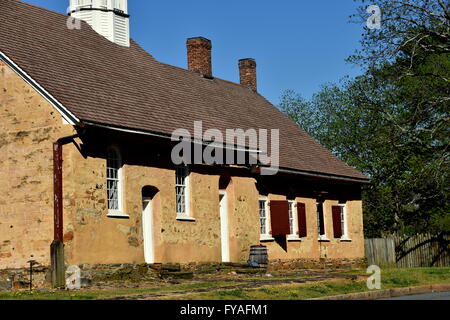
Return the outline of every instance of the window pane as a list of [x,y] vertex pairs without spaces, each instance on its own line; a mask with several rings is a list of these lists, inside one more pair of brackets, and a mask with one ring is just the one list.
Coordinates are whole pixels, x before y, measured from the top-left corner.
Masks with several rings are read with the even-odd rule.
[[293,205],[294,205],[293,202],[289,202],[289,217],[290,229],[290,233],[291,235],[295,234],[294,226],[294,222]]
[[323,217],[324,219],[323,212],[323,203],[321,202],[319,203],[317,203],[317,216],[318,234],[321,235],[325,235],[324,224]]
[[260,229],[261,235],[266,235],[267,233],[267,225],[266,206],[266,201],[264,200],[260,200],[259,202],[260,220]]
[[120,210],[119,203],[119,172],[121,165],[120,157],[117,150],[113,149],[108,149],[107,170],[107,184],[108,206],[109,210]]
[[177,210],[177,214],[186,214],[186,183],[186,179],[188,172],[188,168],[184,167],[181,167],[176,169],[176,198]]

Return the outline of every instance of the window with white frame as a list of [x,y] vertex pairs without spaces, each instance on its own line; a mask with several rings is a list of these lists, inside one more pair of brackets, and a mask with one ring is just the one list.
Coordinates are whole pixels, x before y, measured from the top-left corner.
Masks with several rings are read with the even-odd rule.
[[346,218],[347,210],[346,203],[339,203],[340,212],[341,220],[342,239],[343,240],[349,240],[348,236],[347,223]]
[[122,200],[122,162],[120,153],[117,147],[111,147],[108,149],[107,160],[107,189],[108,203],[109,215],[123,215]]
[[259,201],[259,205],[260,225],[260,230],[261,238],[270,238],[269,224],[268,209],[268,202],[267,198],[260,198]]
[[324,203],[323,201],[319,201],[318,203],[317,201],[317,223],[319,238],[321,240],[325,240],[326,238],[325,226],[324,211]]
[[297,205],[295,201],[291,200],[290,202],[289,200],[289,216],[290,230],[290,234],[287,238],[294,239],[298,239],[299,237],[298,219],[298,215],[296,211],[297,207]]
[[189,168],[186,166],[176,168],[176,195],[177,217],[189,217]]
[[289,201],[289,219],[290,231],[290,235],[294,235],[294,217],[293,206],[293,202],[291,201]]

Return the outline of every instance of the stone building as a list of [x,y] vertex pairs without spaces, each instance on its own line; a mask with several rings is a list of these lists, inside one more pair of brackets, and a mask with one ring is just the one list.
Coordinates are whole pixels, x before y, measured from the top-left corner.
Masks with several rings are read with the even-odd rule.
[[[233,262],[247,262],[251,245],[267,245],[270,260],[359,260],[364,256],[361,186],[369,182],[366,176],[340,161],[266,100],[257,91],[256,63],[252,58],[239,61],[240,84],[215,78],[212,71],[211,41],[202,37],[187,39],[188,70],[160,63],[129,37],[129,18],[126,1],[71,1],[71,17],[15,0],[0,0],[0,214],[0,268],[23,268],[31,258],[44,265],[51,265],[50,248],[53,241],[64,243],[65,264]],[[200,120],[205,132],[211,128],[224,133],[228,130],[279,130],[279,163],[275,174],[262,174],[270,164],[250,161],[257,156],[275,154],[275,148],[263,150],[252,144],[206,139],[204,135],[180,138],[188,145],[203,151],[214,141],[214,155],[227,151],[245,158],[244,163],[212,164],[205,161],[187,165],[174,163],[172,152],[179,142],[172,140],[173,131],[181,128],[192,133]]]

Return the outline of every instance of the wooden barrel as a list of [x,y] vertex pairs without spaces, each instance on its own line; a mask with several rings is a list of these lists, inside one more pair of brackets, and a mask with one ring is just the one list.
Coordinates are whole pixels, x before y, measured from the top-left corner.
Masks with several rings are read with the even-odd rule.
[[259,245],[257,246],[252,246],[250,249],[250,255],[248,263],[250,266],[259,267],[265,267],[267,266],[269,261],[268,256],[268,251],[266,246]]

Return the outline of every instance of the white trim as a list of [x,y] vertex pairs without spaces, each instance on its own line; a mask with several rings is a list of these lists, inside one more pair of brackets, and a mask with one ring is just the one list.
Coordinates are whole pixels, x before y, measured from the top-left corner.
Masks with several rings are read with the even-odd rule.
[[9,58],[0,50],[0,60],[2,60],[18,75],[27,83],[31,86],[45,99],[58,111],[65,121],[72,125],[76,125],[80,123],[80,120],[47,91],[34,80],[22,69]]
[[[296,211],[297,206],[297,202],[294,200],[288,200],[289,206],[289,208],[292,214],[292,227],[293,233],[288,235],[287,238],[288,241],[301,241],[301,239],[299,236],[299,226],[298,215],[298,211]],[[289,219],[290,221],[291,223],[291,219]]]
[[185,215],[190,218],[192,218],[191,213],[191,185],[190,181],[191,179],[190,175],[191,175],[190,169],[191,168],[187,167],[185,182],[186,187],[185,190]]
[[318,237],[318,241],[323,242],[328,242],[332,241],[330,239],[325,236],[327,235],[321,235]]
[[[175,184],[176,206],[177,220],[182,221],[196,221],[191,215],[191,195],[190,178],[191,172],[189,166],[180,166],[175,169]],[[177,181],[178,179],[178,170],[183,169],[185,174],[184,181],[184,213],[178,212],[177,193],[177,187],[180,186]]]
[[269,235],[263,235],[262,237],[261,235],[260,242],[270,242],[275,240],[274,238]]
[[226,191],[219,191],[219,198],[220,222],[221,230],[221,246],[222,262],[231,262],[230,254],[229,220],[228,199],[228,195]]
[[196,222],[196,219],[191,217],[181,216],[182,215],[177,215],[176,220],[181,221]]
[[[339,206],[343,208],[344,224],[343,222],[344,227],[343,234],[341,238],[340,239],[341,242],[352,242],[352,239],[349,238],[348,229],[348,222],[347,207],[347,203],[343,204],[339,204]],[[342,226],[342,221],[341,224]]]
[[[268,197],[262,196],[261,195],[258,199],[258,216],[260,219],[260,202],[263,201],[265,202],[265,212],[266,216],[265,219],[265,224],[266,234],[260,234],[260,241],[274,241],[274,239],[271,234],[270,225],[270,213],[269,202]],[[261,223],[259,223],[260,231],[261,229]]]
[[117,187],[118,199],[118,210],[113,210],[109,209],[109,200],[108,187],[107,185],[108,209],[108,217],[128,217],[130,216],[124,213],[124,201],[123,196],[124,198],[123,177],[123,166],[122,155],[120,149],[116,146],[113,145],[108,147],[107,152],[107,167],[106,178],[108,182],[108,171],[109,151],[114,150],[118,158],[119,166],[117,171],[118,181]]
[[119,210],[108,210],[107,218],[108,217],[113,218],[129,218],[131,217],[127,214],[126,214]]
[[148,198],[147,199],[143,199],[143,203],[145,207],[142,214],[143,234],[144,246],[144,252],[145,262],[148,264],[154,264],[155,262],[154,241],[153,237],[154,233],[153,222],[153,203],[152,199]]

